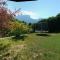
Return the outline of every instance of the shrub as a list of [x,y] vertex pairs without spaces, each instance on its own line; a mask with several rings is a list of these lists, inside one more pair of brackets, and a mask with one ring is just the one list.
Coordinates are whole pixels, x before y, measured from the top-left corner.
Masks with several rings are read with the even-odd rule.
[[16,22],[12,22],[10,27],[11,31],[11,35],[15,36],[15,38],[20,38],[21,36],[22,35],[26,33],[28,33],[29,28],[28,27],[28,26],[23,23]]

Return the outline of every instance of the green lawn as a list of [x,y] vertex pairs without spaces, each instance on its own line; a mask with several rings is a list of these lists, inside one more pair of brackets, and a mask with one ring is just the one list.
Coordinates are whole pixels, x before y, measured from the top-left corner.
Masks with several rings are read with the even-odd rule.
[[10,60],[8,59],[13,60],[60,60],[60,33],[58,34],[49,34],[49,36],[38,36],[37,33],[31,33],[33,34],[28,34],[28,37],[25,38],[23,42],[23,40],[15,40],[10,37],[6,38],[8,37],[4,38],[0,38],[0,60]]

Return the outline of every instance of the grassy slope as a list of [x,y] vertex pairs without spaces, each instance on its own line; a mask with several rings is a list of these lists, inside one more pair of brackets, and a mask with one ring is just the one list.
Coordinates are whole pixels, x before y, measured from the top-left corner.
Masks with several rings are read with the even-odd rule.
[[29,34],[27,38],[26,37],[24,41],[20,40],[15,41],[17,40],[13,40],[9,37],[10,38],[0,38],[0,59],[2,60],[6,59],[7,60],[11,59],[12,60],[60,60],[60,34],[50,34],[50,36],[37,36],[36,33],[32,33],[34,34]]

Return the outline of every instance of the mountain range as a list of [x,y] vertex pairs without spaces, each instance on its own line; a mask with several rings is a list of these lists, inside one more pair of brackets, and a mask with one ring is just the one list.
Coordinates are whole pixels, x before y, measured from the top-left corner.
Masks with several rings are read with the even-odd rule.
[[16,16],[17,19],[23,21],[25,21],[27,23],[35,23],[39,20],[38,19],[34,19],[32,18],[28,15],[20,15]]

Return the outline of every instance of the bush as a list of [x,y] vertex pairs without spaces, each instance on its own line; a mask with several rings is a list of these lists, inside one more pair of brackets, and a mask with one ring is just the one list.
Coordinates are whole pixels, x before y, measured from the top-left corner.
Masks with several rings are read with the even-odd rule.
[[12,33],[15,37],[16,38],[20,38],[20,36],[22,33],[20,29],[18,28],[16,28]]
[[16,22],[12,22],[12,23],[10,27],[11,31],[11,35],[15,36],[15,38],[20,38],[21,36],[22,35],[29,32],[29,30],[28,26],[23,23]]

